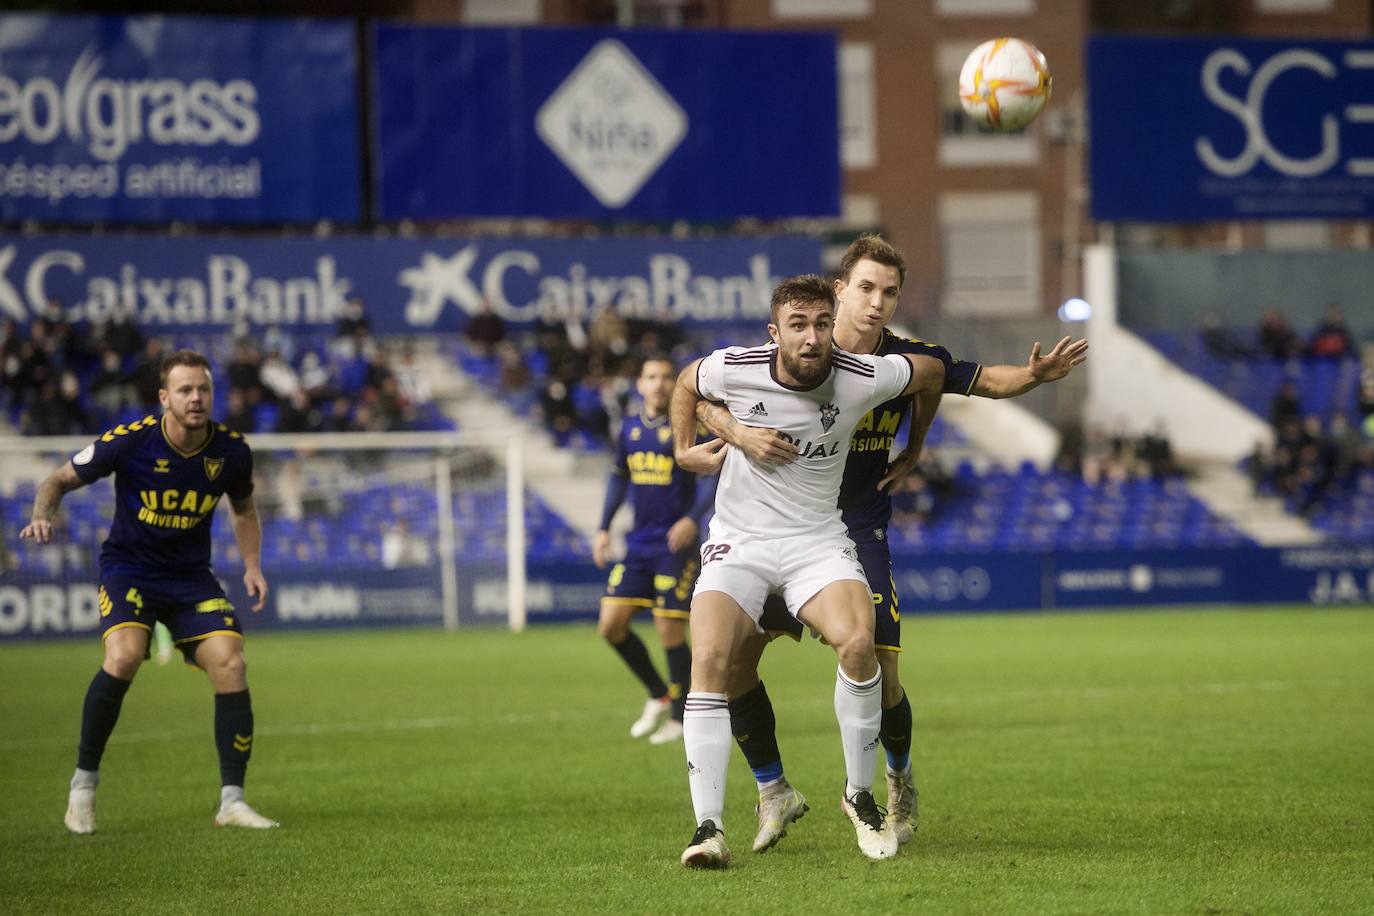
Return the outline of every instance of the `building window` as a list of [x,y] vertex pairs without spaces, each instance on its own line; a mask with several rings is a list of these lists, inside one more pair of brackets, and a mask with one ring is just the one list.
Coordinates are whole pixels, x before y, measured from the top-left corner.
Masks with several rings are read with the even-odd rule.
[[1003,317],[1040,315],[1041,301],[1041,237],[1038,195],[1032,192],[953,192],[940,195],[939,215],[942,244],[944,285],[942,296],[942,314],[949,317]]

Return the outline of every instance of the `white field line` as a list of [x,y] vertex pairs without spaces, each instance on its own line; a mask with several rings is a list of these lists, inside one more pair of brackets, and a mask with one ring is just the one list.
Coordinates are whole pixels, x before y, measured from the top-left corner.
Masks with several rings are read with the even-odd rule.
[[[1277,680],[1022,690],[974,693],[911,695],[916,708],[999,705],[1027,701],[1070,700],[1104,700],[1143,693],[1226,694],[1277,692],[1299,687],[1334,688],[1349,686],[1343,679],[1298,682]],[[267,724],[255,728],[255,735],[265,737],[293,737],[364,733],[450,730],[603,719],[612,714],[604,710],[549,710],[534,713],[444,716],[357,722],[341,721]],[[204,740],[204,728],[199,725],[193,729],[115,733],[110,740],[113,745]],[[0,739],[0,752],[76,744],[78,736],[75,730],[71,734]],[[829,699],[788,699],[786,708],[828,709]]]

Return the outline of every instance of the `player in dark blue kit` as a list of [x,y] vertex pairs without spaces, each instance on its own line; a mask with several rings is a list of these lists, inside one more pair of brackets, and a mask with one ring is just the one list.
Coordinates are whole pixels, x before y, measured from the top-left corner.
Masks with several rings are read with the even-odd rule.
[[[939,402],[922,398],[912,419],[906,447],[892,460],[889,453],[912,407],[911,399],[896,399],[880,405],[861,421],[852,439],[839,500],[848,533],[858,549],[875,605],[875,647],[883,676],[880,739],[886,752],[889,818],[900,844],[911,840],[916,812],[916,793],[910,765],[912,711],[899,677],[900,614],[886,533],[891,514],[890,488],[913,470]],[[945,364],[944,392],[995,398],[1014,397],[1066,375],[1086,358],[1087,341],[1063,339],[1043,357],[1037,342],[1025,366],[987,366],[952,358],[944,347],[900,337],[885,327],[896,307],[906,270],[902,253],[878,236],[861,236],[846,250],[835,286],[838,304],[834,335],[836,345],[855,353],[913,353],[934,356]],[[732,675],[729,692],[732,729],[760,785],[759,830],[753,845],[757,852],[771,847],[807,809],[804,798],[785,779],[776,740],[776,723],[772,704],[757,673],[758,660],[772,635],[801,636],[800,624],[770,599],[761,623],[769,632],[747,644]],[[760,461],[783,465],[793,459],[796,449],[765,428],[740,426],[721,406],[709,405],[700,412],[704,423],[731,445]]]
[[99,599],[105,660],[88,688],[84,704],[77,767],[72,779],[65,824],[75,834],[90,834],[96,830],[94,799],[100,762],[129,687],[147,654],[154,623],[164,622],[188,662],[206,671],[215,693],[215,740],[220,761],[221,797],[215,825],[263,828],[279,826],[252,809],[244,799],[244,778],[253,743],[253,713],[247,684],[239,618],[210,568],[212,513],[223,497],[228,495],[234,534],[245,563],[244,582],[256,612],[262,608],[268,589],[260,568],[261,529],[253,498],[252,454],[242,436],[211,419],[213,396],[209,362],[200,354],[183,349],[163,360],[159,396],[164,413],[110,429],[46,479],[36,495],[31,521],[20,533],[43,544],[51,538],[51,521],[64,494],[114,473],[116,506],[110,533],[101,550]]
[[[599,614],[598,630],[646,688],[649,696],[642,712],[629,731],[633,738],[648,736],[651,743],[662,744],[681,739],[685,690],[690,681],[690,650],[684,637],[698,564],[696,553],[699,532],[714,504],[716,477],[698,477],[677,467],[667,409],[676,377],[675,367],[667,357],[653,356],[644,359],[636,386],[644,406],[638,415],[626,418],[618,438],[599,529],[593,541],[593,558],[600,569],[612,564],[610,525],[627,494],[634,511],[633,527],[626,537],[626,557],[612,566]],[[668,681],[662,680],[644,645],[628,625],[634,614],[651,608],[667,659]]]

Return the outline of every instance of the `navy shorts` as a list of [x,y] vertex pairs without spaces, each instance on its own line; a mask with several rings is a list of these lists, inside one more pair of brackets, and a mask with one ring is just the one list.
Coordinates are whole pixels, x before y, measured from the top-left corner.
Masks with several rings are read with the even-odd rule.
[[700,567],[696,549],[687,550],[675,555],[667,550],[642,552],[630,548],[624,560],[615,564],[610,573],[602,602],[632,605],[641,608],[652,608],[654,616],[688,620],[693,589]]
[[181,649],[188,663],[194,663],[194,655],[201,641],[213,635],[226,634],[242,639],[242,632],[237,615],[219,583],[209,570],[183,575],[149,574],[123,570],[101,572],[98,600],[102,626],[102,640],[115,630],[131,627],[138,627],[150,632],[156,622],[162,622],[170,631],[176,646]]
[[[880,539],[876,537],[856,542],[859,558],[870,587],[875,613],[875,648],[901,652],[900,617],[898,596],[891,570],[891,560],[889,546],[885,536]],[[760,624],[763,630],[773,637],[785,635],[800,641],[805,626],[789,613],[780,596],[772,595],[766,600]]]

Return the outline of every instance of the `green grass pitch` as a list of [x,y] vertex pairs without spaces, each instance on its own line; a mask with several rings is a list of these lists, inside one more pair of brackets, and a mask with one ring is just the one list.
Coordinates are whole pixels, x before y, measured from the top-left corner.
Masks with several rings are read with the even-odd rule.
[[1374,912],[1374,611],[1296,609],[909,618],[903,667],[916,714],[914,753],[923,815],[916,838],[893,862],[869,863],[857,851],[850,825],[837,811],[843,768],[832,710],[834,655],[817,643],[775,645],[763,660],[789,777],[810,799],[813,809],[772,852],[752,855],[754,783],[735,752],[725,822],[737,864],[725,873],[688,873],[677,862],[693,828],[682,746],[653,747],[626,737],[642,700],[624,667],[587,626],[543,628],[524,633],[419,631],[251,634],[248,649],[258,728],[248,799],[284,826],[270,833],[212,828],[217,788],[209,689],[201,674],[178,665],[145,668],[129,695],[102,771],[96,836],[72,837],[61,824],[84,690],[100,658],[94,640],[3,645],[0,652],[0,910],[6,913],[939,913],[1263,914]]

